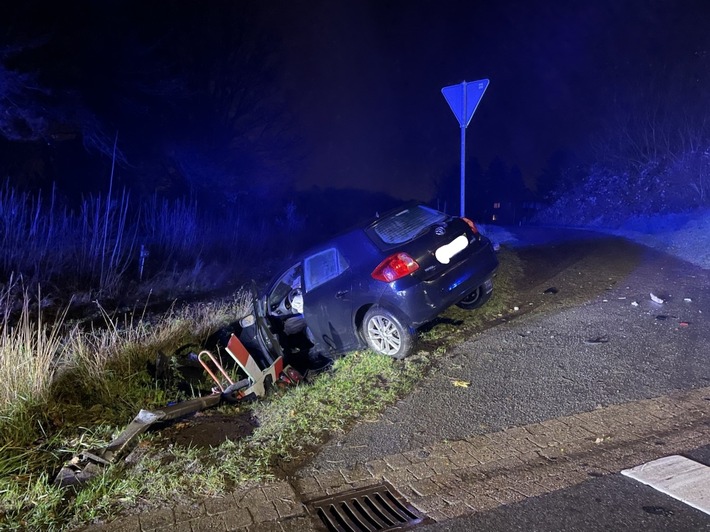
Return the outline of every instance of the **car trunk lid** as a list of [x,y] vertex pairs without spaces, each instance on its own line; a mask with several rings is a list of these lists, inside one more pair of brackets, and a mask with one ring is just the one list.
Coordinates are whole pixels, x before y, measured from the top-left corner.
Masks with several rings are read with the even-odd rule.
[[366,229],[366,233],[382,252],[404,252],[416,261],[419,267],[410,276],[426,281],[444,274],[454,268],[461,262],[485,247],[488,241],[477,232],[473,224],[464,219],[450,216],[421,205],[414,205],[401,210],[374,223]]
[[444,222],[438,223],[429,227],[417,237],[404,246],[404,250],[419,264],[419,268],[413,275],[424,280],[430,280],[444,274],[485,246],[485,242],[479,233],[474,233],[466,222],[459,218],[451,218]]

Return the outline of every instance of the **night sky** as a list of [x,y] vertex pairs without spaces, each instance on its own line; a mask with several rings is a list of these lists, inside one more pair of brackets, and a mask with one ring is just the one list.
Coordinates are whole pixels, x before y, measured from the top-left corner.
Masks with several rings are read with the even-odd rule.
[[[170,179],[198,180],[207,175],[256,187],[350,187],[385,192],[400,198],[430,199],[436,179],[459,170],[459,126],[440,92],[442,86],[489,77],[491,83],[468,129],[468,152],[485,168],[494,157],[519,168],[530,186],[555,152],[572,152],[581,158],[589,156],[590,141],[605,135],[619,110],[634,102],[638,94],[656,91],[659,111],[669,113],[689,102],[709,101],[710,8],[706,1],[661,0],[529,1],[356,0],[180,2],[85,0],[73,2],[31,2],[4,8],[1,37],[5,69],[32,74],[37,85],[13,100],[49,118],[41,141],[46,141],[50,130],[91,129],[107,150],[118,132],[127,182],[150,182],[145,189],[165,187]],[[51,140],[53,154],[70,151],[56,142],[56,133]],[[85,182],[78,174],[92,169],[76,162],[75,180]],[[52,171],[67,172],[66,165]]]

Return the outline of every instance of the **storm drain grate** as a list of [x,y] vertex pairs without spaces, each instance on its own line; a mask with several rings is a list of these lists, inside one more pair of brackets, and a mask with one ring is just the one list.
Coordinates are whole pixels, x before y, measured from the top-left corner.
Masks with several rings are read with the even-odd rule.
[[320,519],[329,531],[350,532],[399,530],[406,529],[422,523],[433,523],[434,521],[418,512],[411,504],[388,483],[382,484],[312,501],[310,505],[311,509]]

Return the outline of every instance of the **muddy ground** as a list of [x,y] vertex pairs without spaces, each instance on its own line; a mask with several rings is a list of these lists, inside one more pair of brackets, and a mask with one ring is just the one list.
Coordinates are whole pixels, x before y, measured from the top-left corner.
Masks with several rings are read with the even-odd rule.
[[171,444],[183,447],[202,448],[216,447],[228,440],[236,441],[251,434],[258,425],[257,420],[248,412],[241,412],[230,414],[206,411],[198,413],[167,426],[160,431],[161,440],[167,444]]

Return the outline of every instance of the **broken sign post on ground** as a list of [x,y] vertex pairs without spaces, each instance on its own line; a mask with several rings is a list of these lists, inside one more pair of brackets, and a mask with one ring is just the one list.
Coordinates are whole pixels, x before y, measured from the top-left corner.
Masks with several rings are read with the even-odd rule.
[[443,87],[441,90],[442,93],[458,121],[461,129],[461,171],[460,194],[460,216],[465,217],[465,135],[466,129],[489,83],[489,79],[483,79],[472,82],[463,81],[461,84]]

